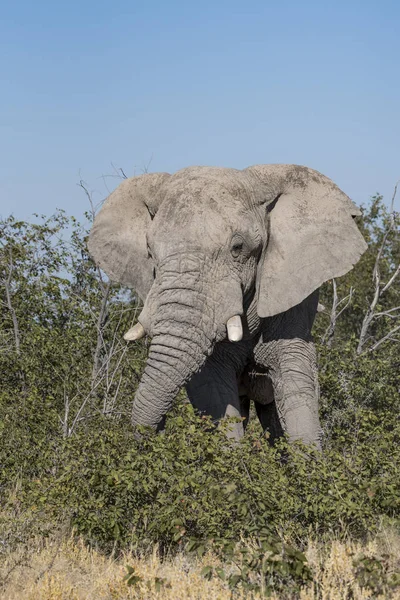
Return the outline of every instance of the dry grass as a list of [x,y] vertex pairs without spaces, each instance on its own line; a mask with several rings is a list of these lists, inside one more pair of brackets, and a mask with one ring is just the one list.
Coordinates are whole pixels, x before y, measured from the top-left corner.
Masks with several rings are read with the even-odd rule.
[[[314,542],[310,542],[306,554],[308,562],[312,569],[313,575],[313,581],[307,588],[303,589],[300,595],[300,600],[365,600],[369,599],[380,600],[387,600],[388,595],[375,595],[371,590],[361,587],[357,581],[353,558],[362,555],[376,558],[387,554],[391,571],[398,572],[400,565],[400,537],[392,532],[385,531],[376,539],[363,546],[356,543],[344,543],[337,541],[333,541],[328,548],[322,547]],[[396,590],[390,597],[394,600],[400,599],[400,590]]]
[[[44,542],[37,540],[28,548],[22,548],[7,555],[0,568],[0,578],[5,582],[0,592],[0,597],[5,600],[153,600],[195,600],[203,599],[227,600],[232,598],[231,592],[220,579],[205,580],[200,574],[203,566],[217,560],[209,555],[198,561],[183,555],[161,562],[156,549],[151,556],[140,558],[128,554],[117,560],[103,555],[86,547],[83,543],[70,538]],[[400,540],[398,536],[386,533],[363,547],[353,543],[346,544],[336,541],[325,547],[310,541],[306,554],[314,575],[314,581],[300,592],[299,600],[363,600],[371,598],[385,600],[388,596],[375,596],[367,589],[362,589],[357,582],[353,562],[353,556],[362,553],[368,556],[378,556],[383,553],[390,554],[391,568],[399,570]],[[142,578],[136,586],[128,587],[124,579],[127,564],[133,567],[136,574]],[[258,598],[253,594],[237,594],[235,598]],[[157,578],[162,578],[165,584],[157,589]],[[400,592],[393,592],[392,599],[400,599]]]
[[[25,561],[12,572],[1,596],[4,600],[101,600],[149,599],[186,600],[205,598],[229,599],[231,595],[221,580],[206,581],[200,574],[202,567],[211,560],[208,555],[201,561],[193,561],[181,555],[169,560],[161,562],[156,548],[151,556],[140,559],[129,553],[117,560],[106,557],[94,550],[89,549],[81,542],[76,542],[71,538],[61,543],[51,542],[31,554],[29,568]],[[130,565],[142,579],[137,585],[129,587],[123,580],[126,573],[126,565]],[[14,552],[2,567],[3,575],[19,562],[21,556]],[[160,590],[156,590],[156,578],[161,578],[166,581]]]

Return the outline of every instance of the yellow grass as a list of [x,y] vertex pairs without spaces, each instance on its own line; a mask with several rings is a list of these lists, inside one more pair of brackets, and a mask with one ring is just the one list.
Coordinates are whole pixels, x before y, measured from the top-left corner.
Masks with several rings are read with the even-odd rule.
[[[156,549],[150,556],[139,558],[128,554],[117,560],[103,555],[86,547],[82,542],[69,538],[44,542],[36,541],[28,548],[22,548],[7,555],[0,568],[0,579],[5,582],[0,591],[0,598],[7,600],[161,600],[227,600],[232,598],[232,594],[224,582],[218,579],[205,580],[201,575],[201,569],[206,565],[217,561],[214,556],[208,555],[199,560],[182,555],[161,562]],[[399,570],[400,538],[387,533],[379,538],[362,547],[358,544],[335,541],[324,547],[311,541],[306,553],[314,578],[313,582],[299,593],[298,600],[362,600],[367,599],[386,600],[387,596],[373,596],[369,590],[360,588],[356,580],[353,559],[354,554],[377,556],[383,553],[389,554],[393,569]],[[137,585],[130,587],[123,581],[129,564],[142,579]],[[254,594],[238,593],[235,598],[259,598]],[[156,578],[162,578],[165,584],[157,590]],[[400,592],[394,592],[391,598],[400,600]]]
[[[368,599],[381,600],[387,600],[387,595],[375,595],[368,589],[362,589],[357,582],[353,558],[362,554],[369,557],[378,557],[384,554],[389,554],[390,566],[393,571],[399,571],[400,549],[400,539],[397,535],[385,532],[380,537],[363,546],[350,542],[346,544],[334,540],[328,548],[322,548],[313,542],[310,542],[306,554],[308,562],[312,569],[313,581],[307,588],[303,589],[300,595],[300,600],[364,600]],[[394,600],[400,599],[400,589],[393,592],[390,597]]]

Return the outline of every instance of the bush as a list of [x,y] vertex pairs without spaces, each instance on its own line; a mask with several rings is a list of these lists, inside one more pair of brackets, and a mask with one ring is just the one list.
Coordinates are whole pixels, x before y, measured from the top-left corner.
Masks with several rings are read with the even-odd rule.
[[89,539],[107,549],[116,542],[123,547],[133,544],[139,548],[159,543],[163,549],[178,548],[188,540],[227,541],[264,536],[301,544],[309,535],[364,535],[378,528],[382,519],[396,519],[400,502],[400,424],[394,424],[390,415],[377,417],[373,412],[364,410],[355,415],[347,433],[342,430],[335,432],[334,440],[323,455],[300,445],[289,446],[284,439],[272,448],[264,436],[254,429],[237,445],[228,444],[221,430],[213,431],[208,420],[197,416],[189,405],[182,403],[168,422],[166,434],[161,436],[144,430],[141,441],[136,441],[130,433],[107,423],[100,423],[90,436],[82,433],[64,443],[56,460],[58,468],[29,484],[25,501],[55,517],[68,514],[74,527]]
[[[322,423],[324,434],[324,452],[320,454],[298,444],[289,446],[284,438],[272,448],[255,421],[250,423],[247,434],[239,444],[228,443],[222,427],[214,429],[207,418],[200,418],[181,396],[168,420],[165,436],[143,430],[140,442],[134,438],[130,426],[130,407],[146,358],[146,341],[128,347],[121,338],[135,320],[139,302],[135,295],[106,282],[87,254],[84,228],[61,212],[32,224],[9,218],[1,222],[0,276],[6,310],[0,315],[0,456],[1,522],[15,523],[16,538],[8,529],[4,539],[23,538],[29,530],[42,533],[67,522],[89,543],[106,551],[116,547],[146,549],[157,543],[162,553],[186,550],[203,554],[208,547],[241,567],[233,573],[217,572],[212,564],[205,574],[223,576],[234,586],[239,582],[247,589],[298,589],[310,576],[303,553],[307,538],[368,537],[385,522],[398,527],[400,492],[400,368],[398,345],[390,338],[372,353],[370,345],[385,336],[396,314],[372,320],[364,353],[356,353],[360,329],[374,289],[371,270],[389,218],[378,196],[363,216],[362,226],[371,246],[354,270],[338,282],[338,294],[343,298],[354,286],[353,302],[339,319],[329,347],[322,341],[329,322],[329,309],[317,317],[314,332],[319,348]],[[392,231],[382,255],[381,281],[389,280],[398,256],[399,240]],[[382,587],[385,574],[367,558],[356,565],[360,577]],[[381,314],[400,303],[399,280],[395,280],[376,308]],[[332,285],[328,282],[322,290],[322,301],[329,307],[332,303]]]

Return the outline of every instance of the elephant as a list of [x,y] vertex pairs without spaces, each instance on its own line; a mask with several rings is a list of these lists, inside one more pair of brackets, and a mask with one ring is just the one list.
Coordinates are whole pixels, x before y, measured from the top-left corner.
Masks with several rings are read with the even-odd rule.
[[114,281],[134,289],[145,304],[137,323],[124,337],[133,341],[145,335],[151,336],[147,362],[133,401],[132,424],[163,430],[165,418],[180,388],[185,387],[190,401],[202,413],[209,415],[216,424],[225,416],[237,416],[227,434],[236,441],[243,436],[252,400],[262,426],[272,442],[284,432],[291,442],[297,440],[320,448],[322,435],[318,412],[319,394],[316,352],[311,332],[318,305],[319,288],[326,281],[343,275],[353,268],[367,247],[353,217],[362,214],[351,199],[327,177],[305,166],[273,164],[248,167],[243,170],[202,166],[185,167],[174,174],[158,173],[145,174],[124,180],[108,198],[95,218],[88,240],[89,251],[95,262]]

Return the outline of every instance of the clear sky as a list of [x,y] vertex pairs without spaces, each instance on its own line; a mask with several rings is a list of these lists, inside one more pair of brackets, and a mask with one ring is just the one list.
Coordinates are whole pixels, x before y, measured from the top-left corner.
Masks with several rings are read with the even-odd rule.
[[98,202],[117,185],[112,166],[122,167],[128,175],[138,174],[150,162],[149,171],[173,171],[192,164],[218,165],[239,168],[258,163],[295,163],[310,166],[328,175],[359,204],[379,190],[388,203],[395,183],[400,176],[400,0],[299,0],[205,0],[195,2],[179,0],[86,0],[62,2],[43,0],[17,0],[2,3],[0,26],[1,91],[0,96],[0,214],[26,218],[33,212],[49,214],[59,207],[79,217],[87,207],[83,193],[76,185],[81,177],[87,181]]

